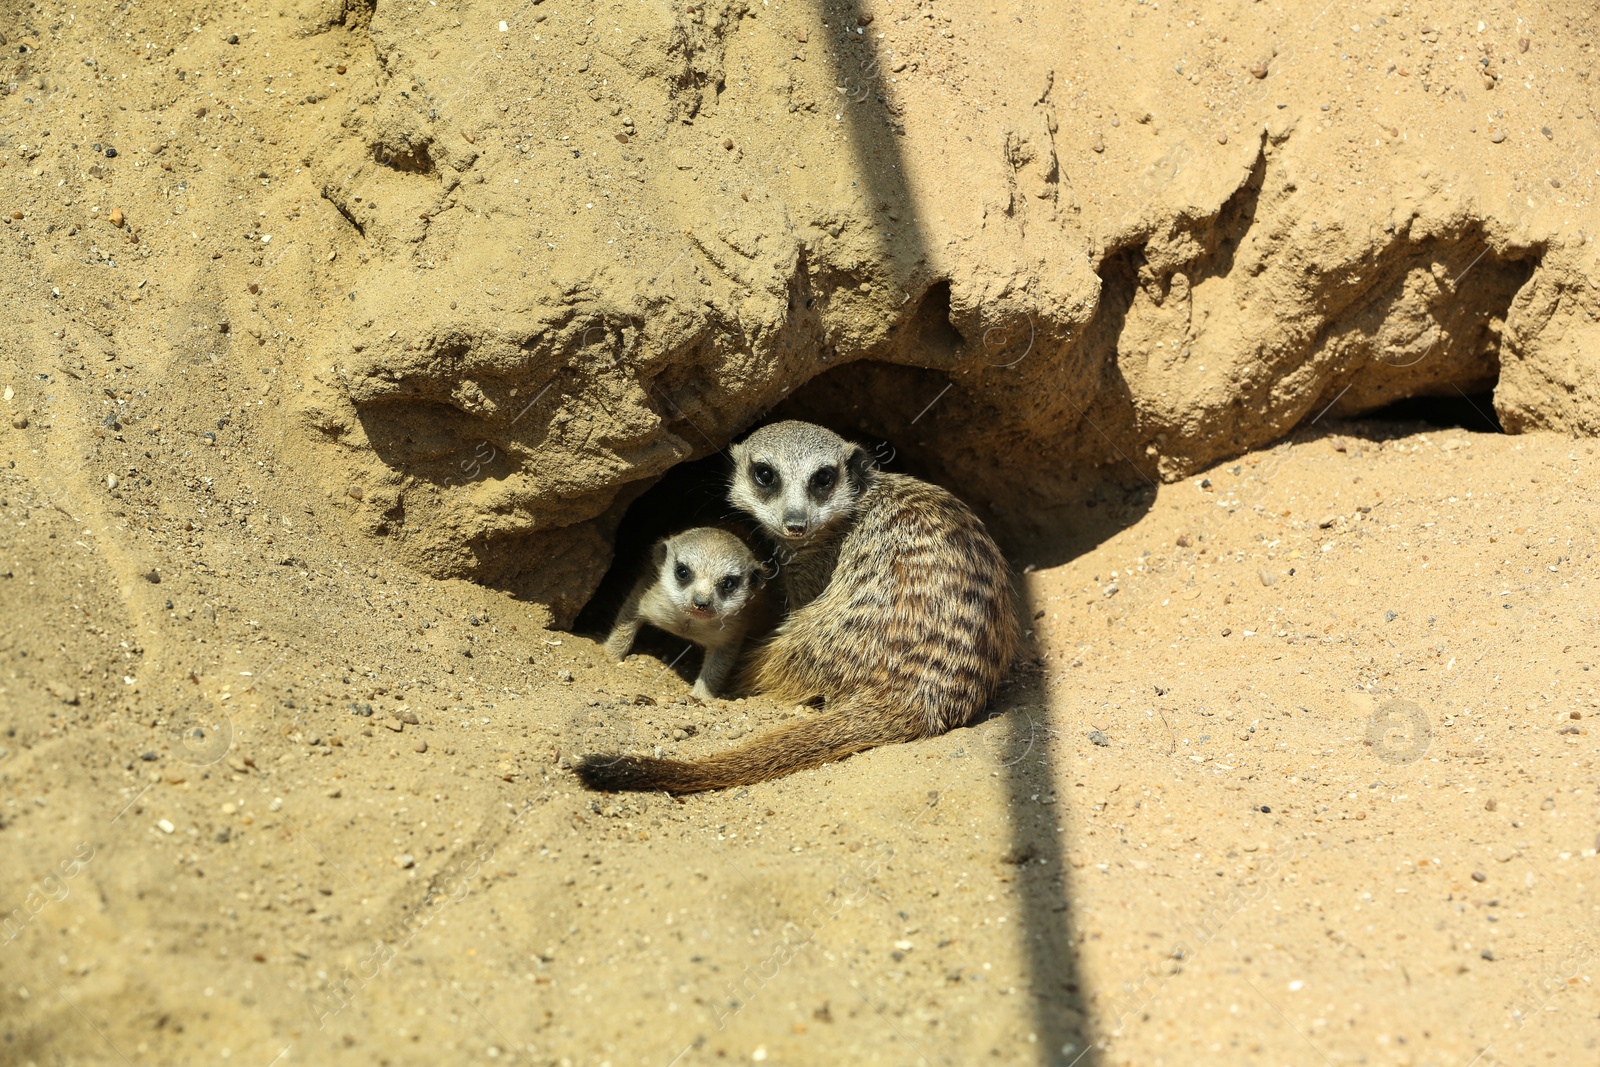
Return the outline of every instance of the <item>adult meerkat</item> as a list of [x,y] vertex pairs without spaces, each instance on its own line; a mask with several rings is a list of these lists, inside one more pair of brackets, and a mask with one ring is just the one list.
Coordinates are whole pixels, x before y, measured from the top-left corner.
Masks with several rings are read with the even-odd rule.
[[746,638],[763,619],[765,570],[748,546],[732,533],[715,527],[699,527],[663,538],[653,545],[650,568],[641,576],[627,598],[603,647],[610,658],[619,663],[627,656],[641,627],[648,623],[702,647],[706,654],[692,693],[703,701],[723,693]]
[[915,478],[876,470],[865,450],[824,428],[796,420],[763,427],[731,450],[735,466],[729,501],[752,516],[792,557],[781,572],[792,611],[754,655],[744,677],[755,689],[798,704],[822,695],[825,710],[730,751],[694,762],[623,756],[590,756],[577,765],[587,786],[603,790],[658,790],[683,793],[749,784],[822,764],[877,745],[933,736],[967,723],[986,707],[1017,655],[1021,642],[1009,567],[979,519],[950,492]]

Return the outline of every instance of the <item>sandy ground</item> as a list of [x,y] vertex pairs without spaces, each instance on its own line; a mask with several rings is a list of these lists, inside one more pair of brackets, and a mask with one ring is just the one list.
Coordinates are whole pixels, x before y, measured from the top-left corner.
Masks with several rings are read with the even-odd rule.
[[4,895],[15,906],[1,958],[7,1059],[20,1063],[376,1062],[691,1063],[717,1059],[881,1063],[1065,1062],[1148,1063],[1571,1063],[1596,1056],[1595,831],[1594,446],[1557,439],[1349,423],[1101,509],[1117,532],[1069,562],[1027,574],[1040,654],[984,724],[726,795],[611,798],[584,793],[559,762],[570,753],[619,745],[693,755],[785,716],[758,699],[692,706],[685,678],[648,654],[611,668],[590,639],[524,627],[517,603],[344,554],[340,537],[275,476],[269,449],[196,454],[190,477],[147,487],[136,473],[108,492],[95,473],[59,495],[39,457],[15,448],[4,471]]
[[[549,629],[545,605],[404,565],[381,534],[394,505],[367,454],[308,440],[295,405],[332,345],[383,336],[388,314],[468,300],[470,273],[412,263],[411,179],[383,170],[356,228],[318,188],[331,132],[375,109],[383,71],[350,3],[0,6],[0,306],[0,1062],[24,1064],[703,1064],[1562,1064],[1600,1061],[1594,602],[1596,456],[1589,440],[1328,419],[1178,483],[1098,489],[1036,521],[1022,582],[1037,650],[983,724],[747,789],[682,799],[585,794],[566,768],[575,754],[605,749],[709,753],[795,713],[761,700],[690,702],[694,657],[663,641],[612,667],[591,637]],[[1560,216],[1588,205],[1589,84],[1544,75],[1590,61],[1585,24],[1494,10],[1498,87],[1455,92],[1456,48],[1420,38],[1395,4],[1317,27],[1312,5],[1238,5],[1291,43],[1310,168],[1341,189],[1373,178],[1369,109],[1433,135],[1513,129],[1483,187]],[[994,131],[1007,101],[1031,108],[1056,41],[1109,54],[1128,36],[1163,71],[1184,58],[1194,138],[1220,158],[1185,171],[1203,193],[1253,158],[1233,103],[1259,83],[1238,60],[1270,50],[1208,23],[1186,41],[1170,4],[1095,8],[1075,33],[1032,34],[1032,6],[1011,4],[1001,20],[920,4],[891,31],[920,41],[892,101],[913,131],[948,121]],[[1124,122],[1088,92],[1142,79],[1132,60],[1079,79],[1060,126],[1061,169],[1085,217],[1123,214],[1109,198],[1163,150],[1133,103]],[[784,177],[803,191],[849,180],[825,71],[792,76],[796,151],[825,157]],[[1043,157],[1018,154],[1014,188],[918,205],[972,221],[972,241],[991,241],[1014,197],[1039,201]],[[906,161],[919,197],[942,175],[981,185],[977,147],[937,157],[924,142]],[[459,243],[517,242],[467,176]],[[782,57],[821,68],[825,47],[787,35]],[[1000,26],[1028,37],[1015,50],[965,48]],[[738,70],[789,78],[746,44]],[[548,24],[581,33],[573,6],[550,0]],[[462,545],[458,527],[436,526],[413,542]]]

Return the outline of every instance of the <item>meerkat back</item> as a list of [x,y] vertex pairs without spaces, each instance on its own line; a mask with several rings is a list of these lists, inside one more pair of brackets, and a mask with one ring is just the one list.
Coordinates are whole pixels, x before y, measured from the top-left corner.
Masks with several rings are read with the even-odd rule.
[[864,699],[902,723],[905,739],[939,733],[969,721],[984,708],[1013,662],[1021,639],[1008,565],[977,517],[947,490],[907,476],[875,473],[860,500],[853,523],[841,539],[830,583],[819,596],[790,615],[751,662],[753,688],[796,701],[818,693],[832,702]]

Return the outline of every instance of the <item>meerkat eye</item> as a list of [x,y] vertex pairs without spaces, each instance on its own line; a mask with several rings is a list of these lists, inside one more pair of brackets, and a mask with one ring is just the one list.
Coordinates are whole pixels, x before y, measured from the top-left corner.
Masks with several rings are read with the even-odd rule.
[[681,583],[687,584],[692,578],[692,573],[689,567],[685,564],[680,562],[676,565],[674,573],[677,580]]
[[730,595],[740,587],[742,580],[741,576],[737,575],[729,575],[720,580],[718,584],[718,590],[724,595]]
[[758,486],[769,487],[773,485],[777,479],[776,471],[769,465],[764,463],[757,463],[751,466],[751,476]]
[[811,479],[813,487],[820,491],[826,492],[835,486],[837,478],[837,471],[831,467],[825,467],[816,471]]

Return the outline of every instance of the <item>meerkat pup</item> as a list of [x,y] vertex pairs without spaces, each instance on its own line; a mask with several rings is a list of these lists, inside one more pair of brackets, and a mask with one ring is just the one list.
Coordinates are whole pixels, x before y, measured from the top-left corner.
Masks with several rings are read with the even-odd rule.
[[874,746],[932,736],[968,723],[986,707],[1019,652],[1021,638],[1009,566],[979,519],[948,491],[909,476],[879,472],[864,449],[817,425],[786,420],[761,428],[731,450],[735,465],[729,501],[755,518],[772,539],[790,550],[781,572],[791,611],[768,640],[755,649],[744,679],[756,690],[796,704],[822,695],[825,710],[732,750],[695,762],[623,756],[590,756],[579,764],[578,773],[591,789],[690,792],[748,784],[828,762]]
[[639,579],[623,606],[604,646],[609,657],[619,663],[627,657],[641,627],[647,623],[704,648],[705,656],[692,693],[702,701],[722,694],[753,624],[760,620],[766,571],[749,547],[730,531],[702,526],[663,538],[652,547],[650,567]]

